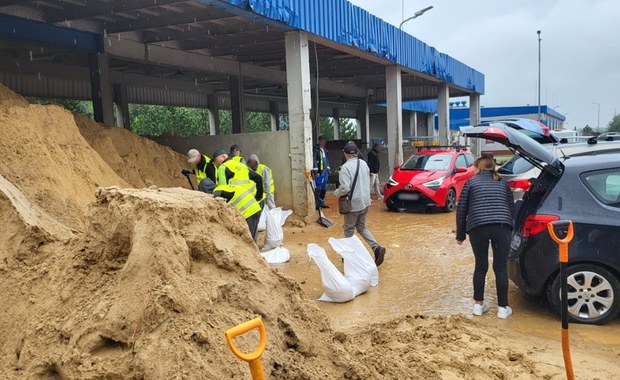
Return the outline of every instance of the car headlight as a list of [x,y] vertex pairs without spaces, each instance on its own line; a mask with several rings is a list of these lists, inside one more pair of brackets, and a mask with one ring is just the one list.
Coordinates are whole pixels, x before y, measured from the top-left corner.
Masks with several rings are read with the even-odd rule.
[[399,182],[395,181],[391,175],[387,183],[388,188],[391,187],[398,186],[399,184]]
[[437,179],[423,184],[423,186],[433,190],[437,190],[442,184],[446,177],[447,176],[443,176]]

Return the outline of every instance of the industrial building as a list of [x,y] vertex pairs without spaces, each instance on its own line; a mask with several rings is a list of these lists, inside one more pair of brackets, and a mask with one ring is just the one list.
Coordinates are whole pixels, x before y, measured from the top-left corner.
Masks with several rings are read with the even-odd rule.
[[[372,135],[371,110],[378,104],[386,103],[385,124],[389,160],[385,165],[392,166],[403,159],[402,140],[417,122],[402,111],[403,101],[437,100],[437,129],[441,142],[448,142],[450,126],[450,97],[468,97],[470,105],[468,117],[472,124],[480,119],[480,95],[484,93],[484,75],[345,0],[84,0],[0,0],[0,82],[22,95],[35,97],[92,100],[96,121],[127,128],[129,104],[148,104],[207,108],[210,112],[211,135],[191,139],[165,138],[157,140],[180,151],[193,147],[209,152],[214,148],[239,144],[247,152],[256,150],[278,175],[278,201],[301,215],[307,215],[313,208],[311,192],[304,184],[307,172],[312,166],[312,145],[318,135],[317,118],[323,116],[355,118],[360,122],[360,140],[367,145]],[[246,134],[243,114],[248,111],[271,113],[272,132]],[[218,109],[231,109],[233,121],[233,135],[219,135]],[[288,114],[289,130],[280,131],[278,126],[279,114]]]

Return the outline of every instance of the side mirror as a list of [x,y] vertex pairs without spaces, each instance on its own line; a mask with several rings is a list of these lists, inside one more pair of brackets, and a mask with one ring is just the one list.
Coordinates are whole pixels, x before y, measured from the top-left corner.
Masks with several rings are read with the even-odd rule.
[[455,172],[458,173],[467,173],[468,171],[469,170],[465,167],[456,167]]
[[394,171],[396,171],[400,170],[402,165],[397,165],[394,167]]

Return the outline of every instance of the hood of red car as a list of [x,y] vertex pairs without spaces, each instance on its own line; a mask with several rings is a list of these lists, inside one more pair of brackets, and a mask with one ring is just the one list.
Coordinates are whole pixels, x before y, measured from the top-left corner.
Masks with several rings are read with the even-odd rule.
[[445,175],[446,171],[431,171],[409,170],[399,170],[393,173],[393,179],[401,184],[419,184],[428,182],[439,178]]

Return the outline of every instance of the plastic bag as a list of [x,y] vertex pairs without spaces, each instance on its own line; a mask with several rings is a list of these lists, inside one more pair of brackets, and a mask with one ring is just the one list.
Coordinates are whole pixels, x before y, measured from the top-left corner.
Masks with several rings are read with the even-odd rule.
[[341,303],[350,301],[355,298],[355,293],[351,284],[339,270],[334,265],[329,259],[324,249],[315,244],[309,244],[307,249],[308,255],[313,260],[320,270],[324,293],[319,300],[327,302],[332,302]]
[[265,210],[261,213],[266,214],[266,224],[265,243],[263,247],[263,251],[271,250],[282,246],[284,237],[282,228],[281,223],[281,216],[282,214],[281,209],[275,209],[271,210]]
[[365,293],[370,286],[377,286],[379,282],[378,271],[376,265],[365,246],[357,236],[339,239],[331,238],[328,241],[332,247],[344,260],[344,275],[349,281],[353,287],[356,296]]
[[293,214],[293,210],[284,210],[280,207],[278,207],[271,210],[269,210],[265,209],[261,214],[259,221],[258,227],[258,231],[265,231],[266,229],[266,211],[271,211],[278,210],[280,213],[280,226],[284,226],[288,217]]
[[288,249],[284,247],[279,247],[269,251],[261,252],[261,256],[270,264],[279,264],[288,262],[290,259],[290,253]]

